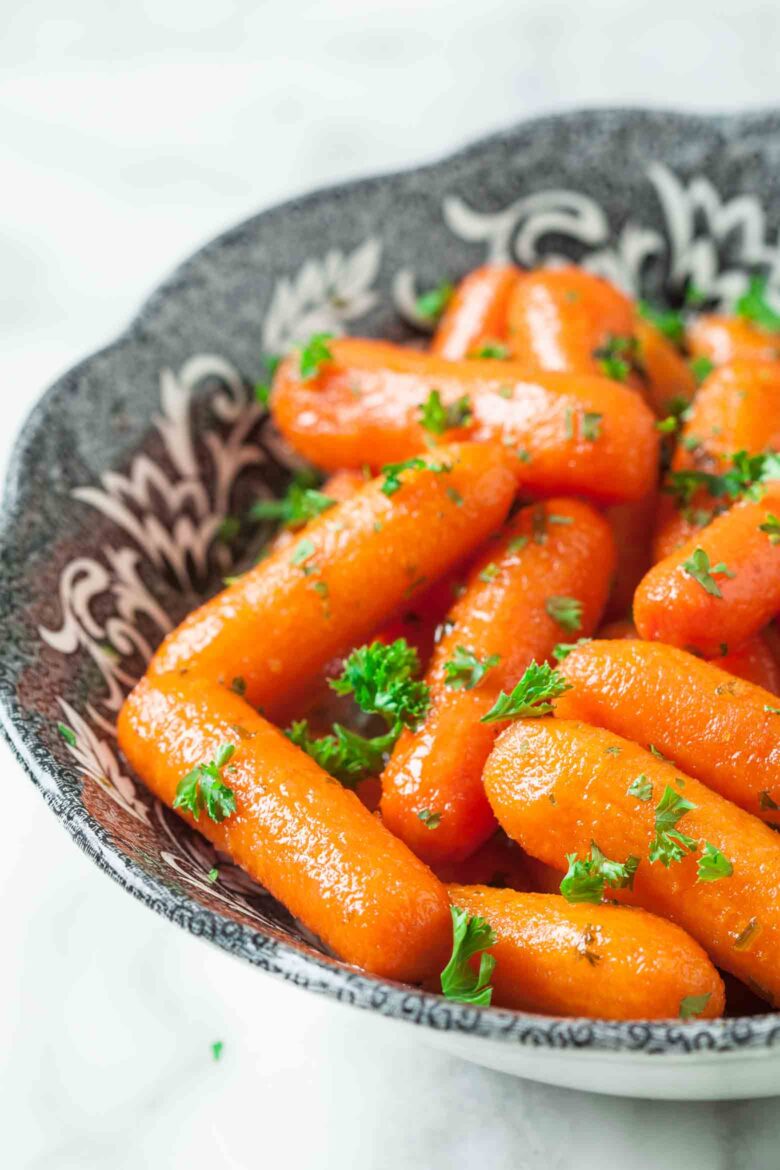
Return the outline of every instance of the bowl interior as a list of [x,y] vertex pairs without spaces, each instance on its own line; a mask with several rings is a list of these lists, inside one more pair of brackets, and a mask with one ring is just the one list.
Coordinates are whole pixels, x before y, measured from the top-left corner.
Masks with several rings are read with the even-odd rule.
[[637,111],[601,111],[529,122],[425,169],[321,192],[257,216],[206,246],[153,295],[124,336],[64,376],[37,405],[17,442],[6,485],[0,570],[0,703],[4,730],[31,776],[79,844],[126,888],[172,919],[277,974],[392,1016],[534,1044],[685,1050],[693,1046],[767,1043],[777,1018],[641,1025],[547,1020],[510,1012],[472,1009],[366,976],[329,957],[279,904],[147,793],[117,752],[113,722],[123,697],[166,630],[250,559],[266,534],[245,519],[251,500],[280,493],[296,462],[275,434],[252,388],[264,375],[263,359],[315,331],[352,332],[401,340],[421,335],[414,308],[416,293],[488,260],[513,259],[524,266],[570,258],[644,296],[676,304],[692,283],[717,307],[740,294],[753,270],[780,282],[779,120],[773,113],[713,119]]

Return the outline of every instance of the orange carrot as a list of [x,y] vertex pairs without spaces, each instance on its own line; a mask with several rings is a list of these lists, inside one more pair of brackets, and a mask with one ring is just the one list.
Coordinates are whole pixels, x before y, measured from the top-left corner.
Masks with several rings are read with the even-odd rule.
[[[717,474],[726,470],[734,453],[745,451],[752,456],[780,446],[780,362],[742,359],[731,361],[719,367],[708,377],[692,403],[672,463],[672,472],[694,470]],[[671,495],[662,491],[654,541],[655,559],[662,559],[692,537],[716,515],[728,508],[730,500],[715,497],[702,487],[685,504],[676,504]]]
[[388,978],[417,981],[438,970],[450,947],[451,923],[445,890],[433,874],[381,825],[351,792],[332,780],[319,766],[237,696],[214,682],[177,675],[142,680],[124,703],[118,723],[119,744],[129,762],[159,798],[173,806],[180,780],[200,765],[214,760],[224,745],[236,748],[220,775],[234,795],[235,812],[217,823],[201,808],[197,823],[188,811],[180,814],[229,855],[346,961]]
[[496,888],[524,891],[529,890],[528,859],[516,844],[499,829],[489,839],[467,858],[454,862],[445,862],[435,867],[436,874],[443,882],[467,885],[484,885]]
[[[528,852],[563,872],[569,853],[584,859],[595,841],[607,858],[622,864],[630,857],[639,858],[632,889],[609,889],[609,896],[631,901],[680,925],[704,947],[715,964],[754,986],[764,998],[780,1002],[780,839],[765,824],[667,763],[620,736],[577,722],[548,719],[519,721],[500,736],[486,766],[484,777],[487,794],[501,825]],[[693,845],[677,844],[668,836],[671,827]],[[688,804],[675,807],[682,797]]]
[[633,305],[626,296],[604,279],[577,267],[570,266],[556,269],[542,269],[525,274],[517,284],[509,305],[509,336],[513,354],[529,369],[565,372],[598,374],[603,372],[600,351],[616,339],[629,339],[633,337],[635,322]]
[[650,565],[650,554],[649,543],[657,506],[657,492],[652,490],[642,500],[611,506],[605,514],[613,534],[617,555],[616,568],[606,612],[607,618],[618,618],[630,612],[635,590]]
[[472,271],[460,282],[438,325],[432,341],[431,352],[450,361],[476,355],[482,347],[505,341],[507,330],[507,311],[509,298],[520,276],[519,270],[513,266],[487,265]]
[[780,336],[763,331],[743,318],[711,314],[699,315],[686,330],[686,341],[692,354],[697,357],[704,357],[717,365],[736,359],[762,359],[775,360],[780,359]]
[[775,695],[672,646],[638,640],[583,643],[572,650],[559,668],[572,688],[556,701],[556,714],[564,719],[578,719],[607,729],[644,745],[652,744],[687,773],[755,815],[780,824],[780,716]]
[[277,424],[292,446],[323,468],[362,466],[366,461],[375,467],[417,454],[437,436],[422,426],[424,405],[435,390],[448,417],[427,418],[428,426],[448,426],[447,437],[502,442],[514,453],[521,482],[548,495],[571,490],[608,503],[641,498],[655,484],[658,442],[652,413],[633,390],[607,378],[575,374],[529,374],[517,363],[491,359],[454,362],[380,342],[345,339],[329,343],[332,356],[309,381],[301,378],[298,354],[286,359],[276,371],[271,407]]
[[297,545],[274,553],[194,612],[161,644],[149,668],[154,675],[187,668],[229,685],[237,678],[248,700],[276,720],[293,711],[319,671],[330,659],[356,645],[433,579],[443,576],[503,521],[515,490],[513,471],[503,449],[489,445],[467,444],[442,449],[420,466],[369,482],[357,495],[325,512],[300,532]]
[[652,567],[637,587],[634,603],[634,618],[641,637],[695,650],[710,658],[740,645],[763,627],[780,609],[780,548],[774,529],[780,504],[780,484],[769,484],[761,502],[741,502],[713,521],[671,555]]
[[603,1019],[660,1019],[678,1016],[691,996],[703,1000],[702,1017],[711,1018],[721,1015],[724,1007],[724,984],[700,945],[678,926],[639,909],[606,905],[569,904],[562,896],[491,889],[484,886],[449,885],[450,901],[470,915],[483,918],[491,925],[496,941],[487,951],[497,962],[491,976],[494,1005],[562,1016],[585,1016]]
[[[613,545],[607,522],[587,505],[575,500],[556,499],[522,509],[474,563],[461,598],[449,613],[425,678],[431,693],[431,710],[419,730],[402,732],[383,775],[382,814],[387,827],[430,864],[463,859],[475,850],[496,828],[482,788],[481,771],[495,739],[497,724],[480,722],[503,690],[511,690],[532,660],[544,661],[557,643],[593,632],[605,602],[614,561]],[[470,675],[467,667],[457,676],[453,666],[466,654],[472,657],[477,674]]]
[[641,317],[636,317],[634,331],[638,345],[638,358],[645,373],[645,397],[659,416],[666,417],[672,408],[682,403],[689,403],[694,397],[697,387],[694,375],[689,365],[680,352],[652,323]]

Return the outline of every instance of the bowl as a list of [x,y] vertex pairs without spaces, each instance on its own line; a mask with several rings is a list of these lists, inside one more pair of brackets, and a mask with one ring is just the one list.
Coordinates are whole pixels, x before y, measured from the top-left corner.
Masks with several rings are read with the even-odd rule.
[[780,1013],[713,1021],[620,1022],[544,1017],[495,1008],[474,1008],[368,975],[331,957],[278,903],[151,796],[125,765],[115,745],[114,719],[124,695],[167,630],[241,564],[262,535],[239,521],[252,499],[281,491],[294,463],[253,392],[266,356],[315,331],[352,332],[403,341],[421,335],[414,307],[417,293],[491,258],[533,265],[559,257],[573,259],[633,292],[679,304],[687,281],[725,305],[743,290],[754,271],[780,278],[780,116],[773,112],[711,117],[637,110],[599,110],[528,121],[428,167],[320,191],[259,214],[202,248],[153,294],[123,336],[67,373],[43,396],[24,425],[10,461],[0,536],[0,719],[16,756],[75,842],[122,887],[171,921],[280,979],[416,1028],[419,1037],[478,1063],[556,1085],[644,1097],[711,1099],[774,1094],[780,1084]]

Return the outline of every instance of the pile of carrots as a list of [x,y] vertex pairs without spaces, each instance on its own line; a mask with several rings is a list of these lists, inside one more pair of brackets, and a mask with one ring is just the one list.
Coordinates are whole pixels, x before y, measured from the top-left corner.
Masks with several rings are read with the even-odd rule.
[[258,501],[255,516],[280,520],[279,530],[254,566],[194,612],[165,639],[120,713],[119,742],[127,760],[149,787],[271,892],[339,958],[385,978],[415,983],[463,1002],[605,1018],[717,1017],[751,1002],[780,1005],[780,669],[773,623],[780,609],[780,321],[755,280],[731,316],[639,306],[605,280],[574,267],[529,271],[489,265],[420,299],[436,326],[428,352],[379,341],[314,336],[278,363],[269,398],[274,422],[294,451],[328,476],[319,487],[299,476],[282,501]]

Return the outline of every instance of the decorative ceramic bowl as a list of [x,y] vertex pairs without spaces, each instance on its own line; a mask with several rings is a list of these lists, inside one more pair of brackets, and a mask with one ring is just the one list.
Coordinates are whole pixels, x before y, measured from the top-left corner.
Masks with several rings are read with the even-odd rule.
[[[710,1098],[767,1095],[780,1091],[780,1013],[717,1021],[620,1023],[543,1017],[492,1008],[473,1008],[371,977],[332,958],[272,898],[149,795],[119,757],[114,734],[116,711],[157,641],[197,602],[214,591],[264,534],[223,521],[244,515],[251,499],[281,490],[292,462],[250,389],[263,373],[262,358],[317,330],[354,332],[400,340],[415,336],[414,293],[489,260],[512,258],[524,266],[567,256],[634,292],[674,302],[690,280],[718,304],[741,292],[754,269],[780,279],[780,115],[767,113],[711,118],[642,111],[597,111],[531,121],[424,169],[337,187],[262,213],[219,238],[188,261],[152,296],[123,337],[64,376],[36,405],[17,442],[7,478],[0,567],[0,706],[4,731],[21,763],[72,836],[101,869],[160,914],[268,972],[307,989],[417,1027],[419,1036],[485,1065],[560,1085],[639,1096]],[[57,734],[60,720],[76,732],[73,745]]]

